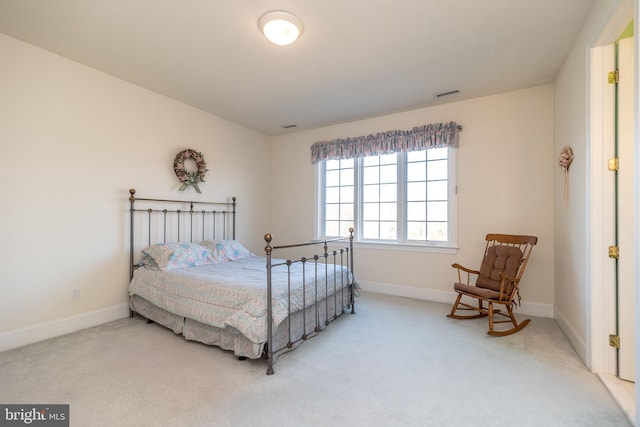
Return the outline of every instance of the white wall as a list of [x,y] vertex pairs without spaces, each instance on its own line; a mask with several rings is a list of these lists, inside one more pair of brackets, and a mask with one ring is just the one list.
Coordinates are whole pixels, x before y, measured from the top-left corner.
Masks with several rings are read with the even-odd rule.
[[429,108],[285,135],[273,138],[273,188],[279,190],[273,193],[273,235],[279,242],[284,243],[312,238],[314,230],[314,191],[315,169],[310,160],[310,146],[317,141],[357,136],[395,129],[410,129],[414,126],[445,121],[454,121],[462,125],[458,158],[458,238],[459,250],[456,255],[413,251],[359,249],[356,258],[356,271],[364,288],[414,297],[452,302],[452,285],[455,273],[450,266],[456,261],[477,269],[484,246],[484,235],[489,232],[532,234],[540,238],[522,282],[523,311],[551,317],[554,300],[553,211],[554,194],[553,185],[555,162],[553,150],[553,89],[551,84],[498,95],[451,103]]
[[[407,251],[361,250],[355,266],[366,289],[445,301],[451,300],[452,261],[477,266],[486,232],[531,233],[541,238],[523,282],[524,311],[547,316],[553,303],[552,204],[552,86],[545,86],[271,138],[5,36],[0,36],[0,93],[2,159],[0,163],[0,187],[3,197],[0,226],[3,297],[0,301],[0,350],[116,318],[126,313],[128,188],[136,187],[139,196],[221,199],[238,196],[238,238],[256,253],[262,253],[264,232],[271,232],[280,244],[313,238],[314,174],[309,148],[315,141],[411,127],[428,123],[454,120],[464,126],[459,153],[459,252],[455,255]],[[201,196],[193,192],[177,193],[178,183],[172,169],[173,156],[185,147],[202,151],[210,169]],[[71,289],[80,288],[80,300],[71,300]]]
[[[564,177],[559,167],[554,170],[555,191],[554,229],[555,263],[555,316],[561,328],[583,361],[591,368],[590,329],[589,323],[593,317],[599,323],[607,322],[606,315],[591,312],[593,308],[601,304],[604,294],[590,295],[594,286],[604,290],[613,287],[613,278],[603,274],[596,277],[593,273],[593,259],[601,260],[602,265],[606,265],[606,246],[591,248],[595,230],[599,235],[612,234],[612,230],[597,230],[598,225],[606,221],[599,217],[589,217],[593,207],[602,204],[605,199],[601,187],[605,182],[595,183],[591,159],[597,154],[591,150],[603,151],[592,138],[599,137],[590,133],[591,78],[590,74],[591,48],[605,44],[613,43],[630,22],[631,0],[600,0],[595,5],[556,79],[554,103],[554,153],[556,158],[564,146],[572,147],[575,157],[570,169],[570,199],[566,207],[562,202],[562,185]],[[598,337],[599,345],[606,348],[606,334],[614,332],[601,327],[605,336]],[[608,284],[592,283],[592,280],[600,281],[611,280]],[[594,167],[607,168],[603,158],[602,164]],[[597,298],[593,305],[590,298]],[[597,176],[601,176],[602,172],[598,171]]]
[[[556,80],[554,105],[556,125],[554,131],[555,137],[554,152],[559,154],[564,146],[570,146],[574,153],[574,160],[570,168],[570,198],[567,204],[563,203],[563,187],[564,175],[559,167],[554,169],[555,190],[553,196],[556,201],[554,218],[555,224],[555,245],[556,260],[555,281],[557,285],[555,291],[557,316],[565,319],[574,331],[568,335],[579,336],[583,347],[586,334],[586,324],[587,260],[589,236],[587,222],[587,180],[589,163],[586,140],[587,136],[586,111],[587,96],[585,92],[587,86],[586,77],[586,48],[583,41],[576,44]],[[566,331],[565,321],[560,321]]]
[[[128,275],[127,232],[128,189],[134,187],[140,197],[153,197],[213,200],[227,200],[232,196],[238,196],[238,236],[252,251],[260,251],[264,245],[262,238],[270,221],[269,144],[266,136],[0,34],[0,145],[0,261],[0,350],[126,315]],[[173,170],[175,153],[191,147],[202,152],[210,170],[200,196],[191,188],[183,193],[177,191],[179,184]],[[80,299],[71,301],[72,288],[80,288]]]

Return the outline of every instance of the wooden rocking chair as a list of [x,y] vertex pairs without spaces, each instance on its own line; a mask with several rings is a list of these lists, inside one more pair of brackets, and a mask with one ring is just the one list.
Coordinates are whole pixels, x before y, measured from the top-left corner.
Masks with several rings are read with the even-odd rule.
[[[498,336],[510,335],[521,330],[531,321],[527,319],[519,323],[513,313],[513,307],[520,305],[519,285],[533,247],[537,242],[537,236],[494,234],[487,234],[485,250],[480,270],[472,270],[455,263],[451,266],[457,270],[458,280],[454,285],[454,289],[458,294],[457,298],[448,317],[458,319],[474,319],[489,316],[489,335]],[[501,331],[494,330],[494,323],[513,323],[512,329]],[[463,296],[478,300],[478,307],[460,301]],[[457,315],[456,310],[471,310],[479,312],[474,315]],[[494,309],[494,304],[506,307],[507,315],[499,309]],[[507,320],[494,320],[494,314],[508,318]],[[470,282],[472,277],[476,278],[475,283]]]

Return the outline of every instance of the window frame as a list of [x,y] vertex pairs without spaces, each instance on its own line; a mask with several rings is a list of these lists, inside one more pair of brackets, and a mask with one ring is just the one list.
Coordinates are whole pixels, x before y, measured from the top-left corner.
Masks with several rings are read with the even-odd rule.
[[[402,239],[391,240],[364,239],[362,235],[363,217],[362,213],[363,201],[363,158],[355,158],[354,195],[354,244],[358,246],[373,249],[391,249],[445,253],[455,253],[457,249],[457,152],[456,148],[446,147],[448,151],[447,162],[448,169],[447,184],[448,193],[447,208],[448,241],[422,241],[406,239],[407,213],[407,173],[406,169],[407,159],[407,153],[401,153],[401,161],[397,162],[398,172],[398,199],[397,204],[398,214],[397,218],[398,234]],[[315,168],[315,219],[315,237],[321,240],[327,238],[324,228],[325,224],[324,212],[325,200],[325,160],[316,163]]]

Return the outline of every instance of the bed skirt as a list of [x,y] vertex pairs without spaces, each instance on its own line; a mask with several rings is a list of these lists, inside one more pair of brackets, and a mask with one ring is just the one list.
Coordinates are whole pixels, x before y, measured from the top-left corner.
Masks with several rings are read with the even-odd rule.
[[[254,343],[232,327],[219,328],[171,313],[151,303],[138,295],[131,295],[130,300],[130,307],[132,311],[169,329],[175,333],[183,335],[185,339],[219,347],[233,352],[235,356],[256,359],[263,357],[266,343]],[[337,315],[345,314],[349,305],[346,289],[343,296],[341,291],[305,309],[304,316],[302,311],[293,314],[282,322],[274,332],[273,341],[274,353],[295,347],[295,343],[310,337],[327,326],[327,317],[330,321]]]

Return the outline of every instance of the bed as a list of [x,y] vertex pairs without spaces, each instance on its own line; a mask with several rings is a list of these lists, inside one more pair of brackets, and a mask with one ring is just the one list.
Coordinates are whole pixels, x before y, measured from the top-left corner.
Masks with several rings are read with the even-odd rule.
[[306,340],[316,335],[345,313],[355,314],[354,298],[358,287],[353,271],[353,229],[349,237],[276,246],[272,234],[265,234],[265,254],[252,254],[236,237],[236,198],[223,202],[188,201],[145,198],[137,197],[135,189],[130,189],[130,270],[129,301],[132,317],[136,314],[170,329],[186,339],[217,346],[234,354],[241,359],[266,359],[268,375],[275,373],[273,366],[278,356],[293,349]]

